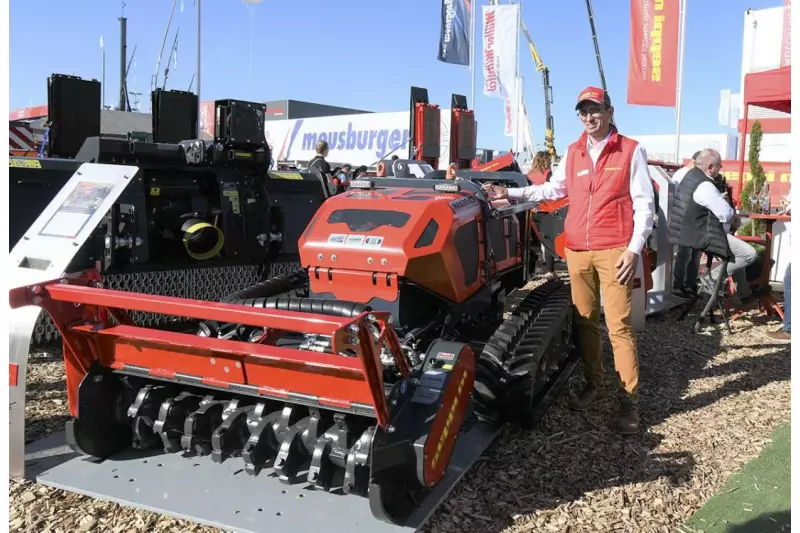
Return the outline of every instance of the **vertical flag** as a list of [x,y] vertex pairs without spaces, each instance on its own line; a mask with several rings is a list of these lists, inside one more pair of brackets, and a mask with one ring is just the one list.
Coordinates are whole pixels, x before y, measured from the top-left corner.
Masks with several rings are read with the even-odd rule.
[[483,21],[484,87],[483,93],[487,96],[513,100],[516,81],[516,64],[517,44],[519,36],[519,5],[498,5],[482,6]]
[[675,107],[676,101],[679,38],[680,0],[631,0],[631,20],[627,104]]
[[441,23],[438,58],[441,62],[465,66],[470,64],[470,26],[471,8],[468,0],[442,0],[441,15]]
[[785,0],[784,16],[783,21],[782,44],[782,50],[780,66],[785,67],[791,65],[791,0]]
[[527,112],[527,110],[523,102],[522,106],[523,120],[522,132],[522,136],[524,144],[527,148],[528,152],[531,157],[533,156],[536,150],[535,145],[532,134],[532,129]]
[[515,104],[514,100],[510,98],[506,98],[504,101],[504,135],[508,137],[514,137],[516,131],[514,127],[515,119]]
[[728,126],[731,110],[731,98],[732,92],[729,88],[721,91],[720,96],[720,103],[718,113],[718,124],[722,126]]

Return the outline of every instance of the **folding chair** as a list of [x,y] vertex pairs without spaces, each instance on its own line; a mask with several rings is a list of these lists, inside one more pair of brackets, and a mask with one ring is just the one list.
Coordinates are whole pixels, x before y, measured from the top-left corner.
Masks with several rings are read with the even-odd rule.
[[724,257],[719,265],[721,269],[720,274],[716,280],[712,282],[711,275],[711,271],[715,255],[705,252],[706,258],[705,272],[700,275],[700,288],[696,294],[685,306],[677,321],[682,321],[694,307],[701,295],[705,293],[709,295],[709,299],[703,309],[693,327],[693,332],[696,334],[701,331],[702,325],[707,317],[711,323],[716,323],[713,315],[714,307],[718,308],[726,325],[728,332],[732,334],[732,331],[727,314],[723,305],[723,292],[727,275],[727,267],[730,261]]

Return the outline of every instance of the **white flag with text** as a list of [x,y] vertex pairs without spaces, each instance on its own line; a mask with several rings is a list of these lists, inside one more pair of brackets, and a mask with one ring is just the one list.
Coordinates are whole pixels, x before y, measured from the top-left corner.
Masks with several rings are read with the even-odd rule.
[[513,98],[516,73],[516,62],[517,46],[519,35],[519,5],[491,5],[482,7],[483,20],[484,92],[485,96],[507,99]]

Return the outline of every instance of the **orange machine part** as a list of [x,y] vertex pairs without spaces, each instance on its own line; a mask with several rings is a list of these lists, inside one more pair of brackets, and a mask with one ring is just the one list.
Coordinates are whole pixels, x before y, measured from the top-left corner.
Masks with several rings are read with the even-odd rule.
[[[481,266],[484,260],[483,236],[480,223],[481,211],[476,197],[468,193],[444,193],[418,188],[392,188],[371,190],[352,190],[328,199],[319,209],[299,241],[301,264],[309,270],[311,290],[316,294],[329,293],[337,298],[366,303],[376,296],[393,302],[396,297],[397,279],[403,277],[453,302],[463,302],[481,286]],[[455,244],[459,238],[475,244],[474,254]],[[368,282],[352,283],[364,276],[368,277]]]
[[432,424],[424,446],[424,453],[425,459],[423,467],[424,480],[427,486],[433,486],[441,480],[446,472],[459,430],[463,421],[473,387],[476,369],[474,353],[468,345],[464,345],[458,357],[458,362],[452,370],[448,383],[448,387],[443,396],[441,405]]

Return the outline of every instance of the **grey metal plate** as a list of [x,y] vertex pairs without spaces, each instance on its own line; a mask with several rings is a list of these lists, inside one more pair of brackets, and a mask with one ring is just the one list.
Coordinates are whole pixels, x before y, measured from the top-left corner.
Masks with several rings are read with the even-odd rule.
[[[331,533],[350,533],[359,532],[390,533],[416,531],[425,523],[467,470],[491,443],[500,430],[484,424],[477,424],[459,438],[446,476],[407,523],[401,526],[381,522],[372,517],[367,498],[314,490],[306,484],[283,485],[276,476],[265,471],[257,476],[246,475],[242,460],[235,457],[217,465],[208,458],[184,457],[179,454],[154,454],[125,452],[101,463],[94,463],[74,454],[64,453],[63,436],[35,444],[38,451],[29,446],[28,469],[38,472],[37,481],[45,485],[92,497],[242,533],[260,533],[288,527],[296,531],[314,531],[322,528]],[[49,447],[56,455],[41,449]],[[55,465],[59,457],[65,461]]]

